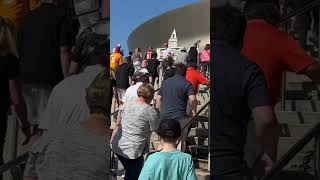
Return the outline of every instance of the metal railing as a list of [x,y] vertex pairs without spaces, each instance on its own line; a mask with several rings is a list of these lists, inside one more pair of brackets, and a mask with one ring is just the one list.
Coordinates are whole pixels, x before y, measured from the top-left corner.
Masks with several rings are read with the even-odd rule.
[[[290,148],[288,152],[274,165],[269,174],[262,179],[263,180],[270,180],[278,175],[283,168],[303,149],[311,140],[316,138],[317,139],[320,134],[320,123],[318,123],[299,140],[292,148]],[[316,144],[320,145],[319,144],[319,141],[318,143],[316,139]],[[317,160],[319,161],[319,156]]]
[[23,168],[22,166],[27,162],[29,154],[28,153],[24,153],[15,159],[8,162],[1,166],[0,167],[0,175],[3,175],[5,172],[10,171],[12,176],[12,180],[22,180],[23,178]]
[[[262,180],[271,180],[276,177],[297,154],[313,139],[315,140],[315,144],[316,154],[314,161],[315,161],[315,179],[319,179],[320,167],[320,123],[318,123],[310,130],[291,148],[289,150],[286,154],[283,155],[281,159],[277,162],[275,164],[268,175],[262,178]],[[292,18],[293,17],[300,15],[309,11],[318,6],[320,6],[320,0],[317,0],[289,14],[283,18],[279,21],[279,25],[286,22]]]

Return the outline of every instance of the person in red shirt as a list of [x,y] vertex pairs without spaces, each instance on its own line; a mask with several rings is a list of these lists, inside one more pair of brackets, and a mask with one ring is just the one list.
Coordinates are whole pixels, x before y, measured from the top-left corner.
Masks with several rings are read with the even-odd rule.
[[152,55],[153,49],[152,47],[149,47],[146,53],[146,58],[145,56],[146,60],[148,60],[152,59]]
[[279,30],[276,25],[279,20],[280,15],[278,6],[271,2],[265,2],[249,1],[245,6],[244,11],[248,22],[243,42],[242,54],[260,66],[265,76],[267,83],[270,97],[274,106],[278,102],[281,92],[281,85],[283,72],[288,71],[306,75],[314,81],[320,82],[320,65],[311,57],[305,53],[303,48],[292,38],[287,34]]
[[198,92],[198,89],[200,84],[203,85],[209,85],[209,81],[206,78],[201,72],[197,71],[197,65],[198,64],[190,62],[192,63],[188,63],[188,66],[186,75],[186,79],[192,84],[195,94],[199,93]]

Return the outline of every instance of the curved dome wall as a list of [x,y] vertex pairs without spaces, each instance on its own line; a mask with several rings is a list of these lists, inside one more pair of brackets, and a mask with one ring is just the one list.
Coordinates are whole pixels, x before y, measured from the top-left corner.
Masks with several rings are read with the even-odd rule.
[[134,48],[139,47],[143,50],[145,50],[147,46],[151,46],[155,48],[158,48],[168,41],[174,28],[176,29],[178,41],[178,46],[183,47],[190,48],[196,41],[201,40],[200,49],[202,49],[206,44],[210,42],[210,0],[204,0],[197,3],[191,4],[165,13],[149,20],[134,30],[130,35],[128,39],[128,45],[129,49],[133,50]]

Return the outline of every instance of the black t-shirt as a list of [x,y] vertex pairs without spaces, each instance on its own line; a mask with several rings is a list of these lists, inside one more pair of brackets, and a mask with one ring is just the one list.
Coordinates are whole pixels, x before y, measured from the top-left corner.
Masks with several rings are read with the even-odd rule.
[[212,94],[213,110],[212,115],[213,129],[211,130],[213,139],[211,152],[213,161],[212,164],[212,173],[216,175],[236,175],[240,173],[243,160],[243,151],[246,140],[248,122],[251,118],[251,110],[256,107],[262,106],[271,105],[268,95],[265,79],[259,67],[254,63],[246,59],[240,55],[240,51],[229,47],[224,42],[215,42],[213,46],[214,51],[213,56],[213,83]]
[[160,120],[167,119],[174,119],[184,117],[188,114],[186,114],[186,109],[188,98],[190,95],[194,95],[194,91],[192,86],[190,82],[185,79],[186,78],[181,75],[176,75],[170,78],[169,78],[165,81],[163,83],[158,94],[162,97],[161,104]]
[[56,7],[52,4],[43,4],[25,16],[22,20],[18,36],[18,48],[21,61],[22,78],[25,83],[44,83],[54,85],[62,80],[63,76],[60,58],[60,46],[72,46],[74,42],[73,37],[75,37],[69,34],[72,32],[71,27],[67,20],[65,21],[66,16],[63,10]]
[[129,83],[129,76],[133,77],[134,69],[127,63],[122,63],[116,70],[116,87],[119,88],[126,89],[130,86]]
[[158,73],[157,71],[158,67],[160,64],[160,62],[156,59],[151,59],[147,61],[147,69],[149,73],[150,73],[152,77],[158,77]]
[[175,74],[175,69],[172,67],[168,68],[167,68],[163,70],[163,79],[165,80],[169,78],[174,76]]
[[7,109],[9,107],[10,103],[10,97],[9,84],[9,80],[17,78],[20,76],[20,69],[18,60],[15,56],[11,55],[6,55],[8,56],[0,56],[0,108],[3,110]]

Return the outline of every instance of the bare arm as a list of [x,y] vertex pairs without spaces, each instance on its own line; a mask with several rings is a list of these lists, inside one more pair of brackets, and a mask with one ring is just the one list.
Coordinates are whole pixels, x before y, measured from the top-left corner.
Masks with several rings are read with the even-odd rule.
[[159,95],[158,94],[156,101],[156,108],[160,110],[158,111],[161,111],[161,103],[162,97]]
[[62,68],[63,74],[65,79],[69,74],[70,62],[71,55],[71,52],[69,48],[65,47],[60,47],[60,56]]
[[17,114],[19,118],[20,122],[22,126],[22,130],[26,138],[22,145],[24,145],[28,143],[31,137],[30,122],[29,124],[27,113],[27,109],[25,101],[23,97],[22,92],[21,82],[18,80],[9,80],[10,92],[14,110]]
[[129,85],[131,86],[133,83],[132,78],[133,77],[129,76]]
[[306,68],[305,72],[304,72],[309,78],[318,83],[320,83],[320,63],[315,63]]
[[195,95],[190,95],[188,98],[188,100],[191,106],[192,112],[191,118],[195,116],[196,114],[197,104],[197,100]]
[[252,110],[252,113],[254,121],[254,127],[255,129],[258,142],[261,144],[264,151],[273,161],[276,161],[278,144],[280,132],[280,127],[277,121],[271,106],[260,106],[262,107],[257,107]]
[[121,117],[119,116],[117,116],[117,119],[116,124],[112,132],[112,135],[110,140],[110,144],[111,144],[114,138],[114,137],[116,134],[121,124]]

